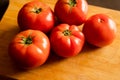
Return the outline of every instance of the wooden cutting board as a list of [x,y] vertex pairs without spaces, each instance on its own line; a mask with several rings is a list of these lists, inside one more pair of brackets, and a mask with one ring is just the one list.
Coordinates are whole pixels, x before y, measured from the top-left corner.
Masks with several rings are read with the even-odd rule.
[[[10,76],[17,79],[22,80],[120,80],[120,11],[117,11],[99,7],[89,5],[89,10],[88,17],[94,14],[99,13],[104,13],[108,15],[116,22],[117,26],[117,34],[116,38],[113,43],[105,47],[101,48],[96,48],[90,45],[86,44],[85,45],[81,53],[78,55],[74,57],[68,58],[63,59],[52,53],[51,54],[49,58],[45,64],[35,69],[31,70],[21,70],[17,68],[8,55],[8,46],[13,37],[19,32],[19,28],[17,22],[17,16],[18,12],[23,5],[30,0],[10,0],[10,4],[9,7],[2,20],[0,23],[0,74],[3,74],[7,76]],[[55,4],[57,0],[39,0],[43,2],[44,2],[50,6],[53,10]]]

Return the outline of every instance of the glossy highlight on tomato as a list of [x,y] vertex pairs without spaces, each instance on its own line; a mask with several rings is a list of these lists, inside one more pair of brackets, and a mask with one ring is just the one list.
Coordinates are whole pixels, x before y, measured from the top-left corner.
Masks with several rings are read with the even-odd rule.
[[51,45],[52,48],[55,53],[62,57],[71,57],[76,55],[79,54],[82,49],[82,48],[84,44],[84,39],[85,41],[84,36],[84,34],[79,30],[78,26],[72,25],[71,26],[67,24],[61,24],[57,26],[52,30],[52,31],[50,35],[50,39]]
[[29,2],[24,5],[20,10],[18,14],[18,24],[21,30],[31,29],[35,30],[39,30],[45,33],[48,33],[54,26],[55,22],[55,18],[54,14],[52,10],[49,6],[44,3],[43,3],[38,0],[34,0],[34,1]]
[[24,31],[23,31],[17,34],[13,39],[9,45],[8,52],[11,58],[20,68],[29,69],[35,68],[40,66],[40,65],[44,64],[48,57],[50,52],[50,42],[48,38],[43,32],[36,30],[26,30]]
[[55,7],[54,11],[56,16],[57,16],[58,20],[62,22],[62,23],[66,23],[70,25],[79,25],[83,24],[86,20],[86,18],[88,10],[88,3],[84,0],[58,0],[56,4],[55,3]]
[[108,45],[112,43],[116,36],[116,31],[117,31],[115,22],[108,16],[104,14],[96,14],[92,16],[85,22],[83,29],[83,32],[85,36],[86,41],[90,43],[91,44],[92,44],[98,47],[103,47]]

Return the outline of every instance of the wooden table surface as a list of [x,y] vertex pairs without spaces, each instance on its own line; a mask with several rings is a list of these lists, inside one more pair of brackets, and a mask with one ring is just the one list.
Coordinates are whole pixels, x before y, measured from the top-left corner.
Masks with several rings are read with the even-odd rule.
[[[120,11],[117,11],[99,7],[89,5],[89,8],[88,17],[94,14],[99,13],[104,13],[108,15],[116,22],[117,26],[117,34],[116,38],[113,43],[105,47],[101,48],[96,48],[90,45],[86,44],[80,54],[74,57],[64,59],[59,57],[52,53],[51,54],[49,58],[45,64],[35,69],[31,70],[21,70],[17,68],[8,55],[8,46],[13,37],[19,32],[19,28],[17,22],[17,16],[18,12],[23,5],[30,0],[10,0],[10,4],[1,22],[0,23],[0,74],[3,74],[7,76],[10,76],[17,79],[22,80],[120,80]],[[53,10],[55,4],[57,0],[39,0],[43,2],[44,2],[50,6]]]

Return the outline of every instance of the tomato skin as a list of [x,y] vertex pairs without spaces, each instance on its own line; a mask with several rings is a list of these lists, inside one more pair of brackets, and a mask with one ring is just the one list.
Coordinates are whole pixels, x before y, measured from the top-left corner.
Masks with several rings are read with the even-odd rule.
[[116,24],[115,23],[111,18],[104,14],[98,14],[91,16],[85,23],[83,28],[83,32],[88,43],[89,42],[91,44],[92,44],[98,47],[103,47],[108,45],[112,43],[115,38],[116,34]]
[[58,0],[55,6],[54,13],[55,11],[55,14],[61,22],[66,23],[70,25],[80,25],[86,21],[86,17],[88,10],[88,5],[86,1],[84,0],[73,0],[76,1],[76,5],[72,7],[69,5],[67,4],[72,0]]
[[[35,30],[27,30],[23,31],[16,35],[9,45],[9,49],[7,50],[10,52],[8,52],[10,56],[15,62],[16,63],[17,63],[19,67],[26,69],[30,69],[35,68],[43,64],[44,64],[48,57],[50,52],[50,43],[48,38],[43,32]],[[31,36],[32,43],[30,44],[25,44],[23,40],[24,40],[29,36]]]
[[[61,24],[59,25],[53,29],[50,35],[50,39],[51,45],[52,48],[55,53],[62,57],[71,57],[76,55],[79,54],[80,50],[81,51],[84,44],[84,37],[83,33],[79,30],[77,26],[73,25],[69,26],[68,24]],[[70,31],[71,34],[69,36],[69,33],[66,33],[66,36],[64,32],[67,31],[65,32]]]
[[18,24],[21,30],[32,29],[36,30],[40,30],[46,33],[47,33],[54,27],[55,21],[55,17],[53,12],[50,7],[45,4],[41,2],[38,1],[40,0],[35,0],[30,2],[29,2],[24,5],[20,10],[18,14]]

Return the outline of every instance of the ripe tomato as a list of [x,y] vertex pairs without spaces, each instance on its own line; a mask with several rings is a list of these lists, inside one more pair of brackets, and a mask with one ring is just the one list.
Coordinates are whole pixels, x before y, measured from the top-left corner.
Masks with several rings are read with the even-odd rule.
[[22,68],[29,69],[37,67],[41,65],[47,60],[50,50],[50,43],[48,38],[43,32],[35,30],[26,30],[22,32],[21,32],[15,36],[15,37],[11,42],[9,46],[9,54],[14,61]]
[[86,1],[84,0],[58,0],[55,6],[55,10],[54,8],[55,14],[61,22],[66,23],[72,25],[79,25],[85,22],[86,21],[86,17],[88,10],[88,5]]
[[83,28],[83,32],[87,41],[91,44],[96,45],[94,46],[102,47],[107,45],[111,43],[112,43],[113,39],[114,40],[116,33],[116,24],[115,23],[111,18],[104,14],[98,14],[91,16],[85,23]]
[[69,57],[77,55],[81,50],[84,44],[84,36],[82,32],[81,32],[77,26],[73,25],[69,26],[68,24],[61,24],[59,25],[53,29],[50,35],[50,38],[51,46],[54,52],[60,56],[65,57]]
[[50,7],[43,3],[38,1],[39,0],[36,0],[29,2],[24,5],[20,10],[18,14],[18,23],[21,30],[32,29],[36,30],[40,30],[46,33],[50,31],[53,27],[55,23],[55,18],[53,12]]

